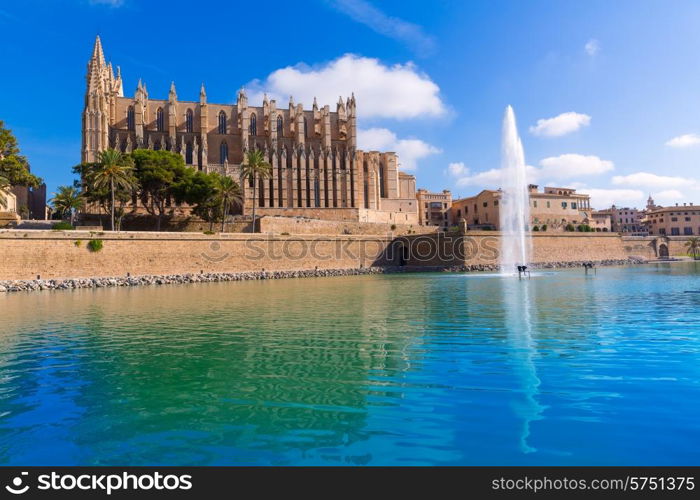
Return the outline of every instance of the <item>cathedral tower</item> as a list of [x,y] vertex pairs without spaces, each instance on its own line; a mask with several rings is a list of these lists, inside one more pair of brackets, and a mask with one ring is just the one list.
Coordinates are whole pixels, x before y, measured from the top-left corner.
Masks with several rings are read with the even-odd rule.
[[120,71],[115,78],[111,63],[106,63],[99,35],[95,41],[92,55],[87,66],[85,102],[82,119],[82,143],[81,162],[94,162],[98,160],[98,153],[110,147],[109,128],[112,122],[115,107],[116,97],[123,95],[121,76]]

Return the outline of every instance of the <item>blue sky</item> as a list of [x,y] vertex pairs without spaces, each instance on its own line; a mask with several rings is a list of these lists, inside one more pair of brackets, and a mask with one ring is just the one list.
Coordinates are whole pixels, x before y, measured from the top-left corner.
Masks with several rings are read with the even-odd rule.
[[659,203],[700,202],[700,65],[697,60],[700,37],[700,3],[688,0],[664,1],[430,1],[309,0],[294,2],[169,1],[141,0],[26,0],[0,6],[2,73],[0,80],[0,118],[15,131],[35,173],[45,178],[50,191],[72,181],[71,166],[79,162],[80,128],[86,65],[96,33],[101,35],[107,59],[122,67],[126,95],[132,95],[139,77],[147,83],[150,96],[165,98],[171,81],[175,80],[179,98],[195,100],[203,80],[211,102],[234,102],[237,89],[244,84],[254,104],[264,90],[286,103],[290,93],[308,107],[314,94],[333,107],[339,96],[354,91],[358,101],[360,147],[398,150],[402,167],[417,176],[419,186],[435,190],[447,188],[462,196],[499,186],[500,129],[504,108],[510,103],[515,109],[532,178],[538,184],[571,186],[592,194],[597,209],[610,204],[641,206],[651,192]]

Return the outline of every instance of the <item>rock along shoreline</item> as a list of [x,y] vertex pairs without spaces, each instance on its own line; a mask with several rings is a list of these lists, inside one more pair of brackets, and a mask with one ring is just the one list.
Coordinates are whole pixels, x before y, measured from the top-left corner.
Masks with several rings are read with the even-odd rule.
[[[471,272],[498,271],[500,266],[493,264],[476,265],[452,267],[377,267],[342,269],[322,269],[287,271],[259,271],[228,273],[215,273],[129,276],[84,278],[17,280],[0,280],[0,292],[25,292],[51,290],[65,290],[97,288],[147,286],[161,285],[223,282],[299,278],[330,277],[387,274],[413,272]],[[591,261],[531,264],[531,269],[549,269],[581,267]],[[595,266],[608,266],[638,264],[646,263],[646,260],[632,258],[623,260],[615,260],[593,261]]]

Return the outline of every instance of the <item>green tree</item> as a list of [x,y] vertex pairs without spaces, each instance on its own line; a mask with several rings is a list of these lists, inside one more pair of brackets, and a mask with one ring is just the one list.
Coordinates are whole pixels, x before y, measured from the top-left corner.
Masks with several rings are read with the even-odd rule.
[[[220,202],[222,218],[221,232],[224,232],[226,218],[229,214],[232,205],[238,205],[243,203],[243,197],[240,185],[231,178],[227,176],[220,176],[215,180],[216,196]],[[253,226],[254,226],[255,217],[253,212]]]
[[69,216],[71,225],[74,225],[75,212],[83,206],[84,199],[77,188],[73,186],[59,186],[57,191],[51,201],[54,209],[60,213],[62,217]]
[[253,183],[253,203],[252,216],[253,220],[251,232],[255,232],[256,215],[255,215],[257,199],[256,192],[258,179],[266,179],[270,177],[272,169],[271,165],[265,161],[262,151],[258,150],[250,150],[246,156],[246,161],[241,167],[243,179]]
[[147,212],[157,218],[157,231],[161,228],[163,216],[172,210],[169,205],[169,200],[175,200],[182,185],[188,176],[193,175],[193,170],[185,166],[182,156],[173,152],[162,150],[158,151],[139,149],[131,153],[135,168],[135,175],[141,187],[141,198]]
[[4,177],[10,185],[17,185],[34,187],[38,186],[43,182],[40,178],[30,173],[29,166],[27,159],[20,154],[18,143],[11,130],[4,127],[4,122],[0,120],[0,176]]
[[186,203],[192,206],[192,213],[209,223],[209,230],[213,230],[213,224],[221,220],[222,214],[221,201],[216,186],[217,179],[219,175],[215,173],[206,173],[197,171],[182,178],[175,188],[175,198],[178,203]]
[[696,261],[700,255],[700,238],[696,237],[691,237],[693,238],[689,238],[685,245],[688,250],[688,254],[692,256]]
[[92,188],[99,189],[109,189],[110,197],[109,203],[111,218],[111,229],[115,231],[116,192],[119,190],[131,192],[136,188],[137,184],[136,178],[133,175],[133,167],[130,161],[124,158],[120,151],[113,149],[108,149],[99,153],[99,166],[92,173],[90,180]]

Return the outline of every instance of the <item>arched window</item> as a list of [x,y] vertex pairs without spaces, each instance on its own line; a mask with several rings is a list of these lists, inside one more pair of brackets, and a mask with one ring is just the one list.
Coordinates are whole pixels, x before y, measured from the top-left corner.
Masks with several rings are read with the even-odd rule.
[[228,160],[228,147],[226,141],[222,141],[221,145],[220,146],[220,163],[226,163]]
[[308,124],[307,119],[308,118],[304,117],[304,137],[307,138],[308,138]]
[[127,126],[128,130],[132,130],[132,132],[135,128],[135,115],[134,108],[133,106],[129,106],[127,110]]
[[164,131],[164,121],[163,110],[162,108],[158,108],[156,114],[156,130],[160,132]]
[[255,136],[257,135],[256,115],[253,112],[250,117],[250,125],[249,127],[250,135]]
[[227,118],[226,114],[223,110],[219,112],[218,119],[218,133],[221,134],[226,134],[227,126]]
[[380,193],[380,197],[382,198],[386,198],[385,187],[385,177],[384,166],[383,162],[379,162],[379,175]]
[[189,108],[186,112],[186,132],[188,133],[192,133],[193,131],[193,111]]
[[283,120],[282,116],[278,116],[277,119],[277,131],[278,137],[282,137],[283,135]]
[[193,164],[193,146],[191,142],[186,143],[185,163],[189,165]]

